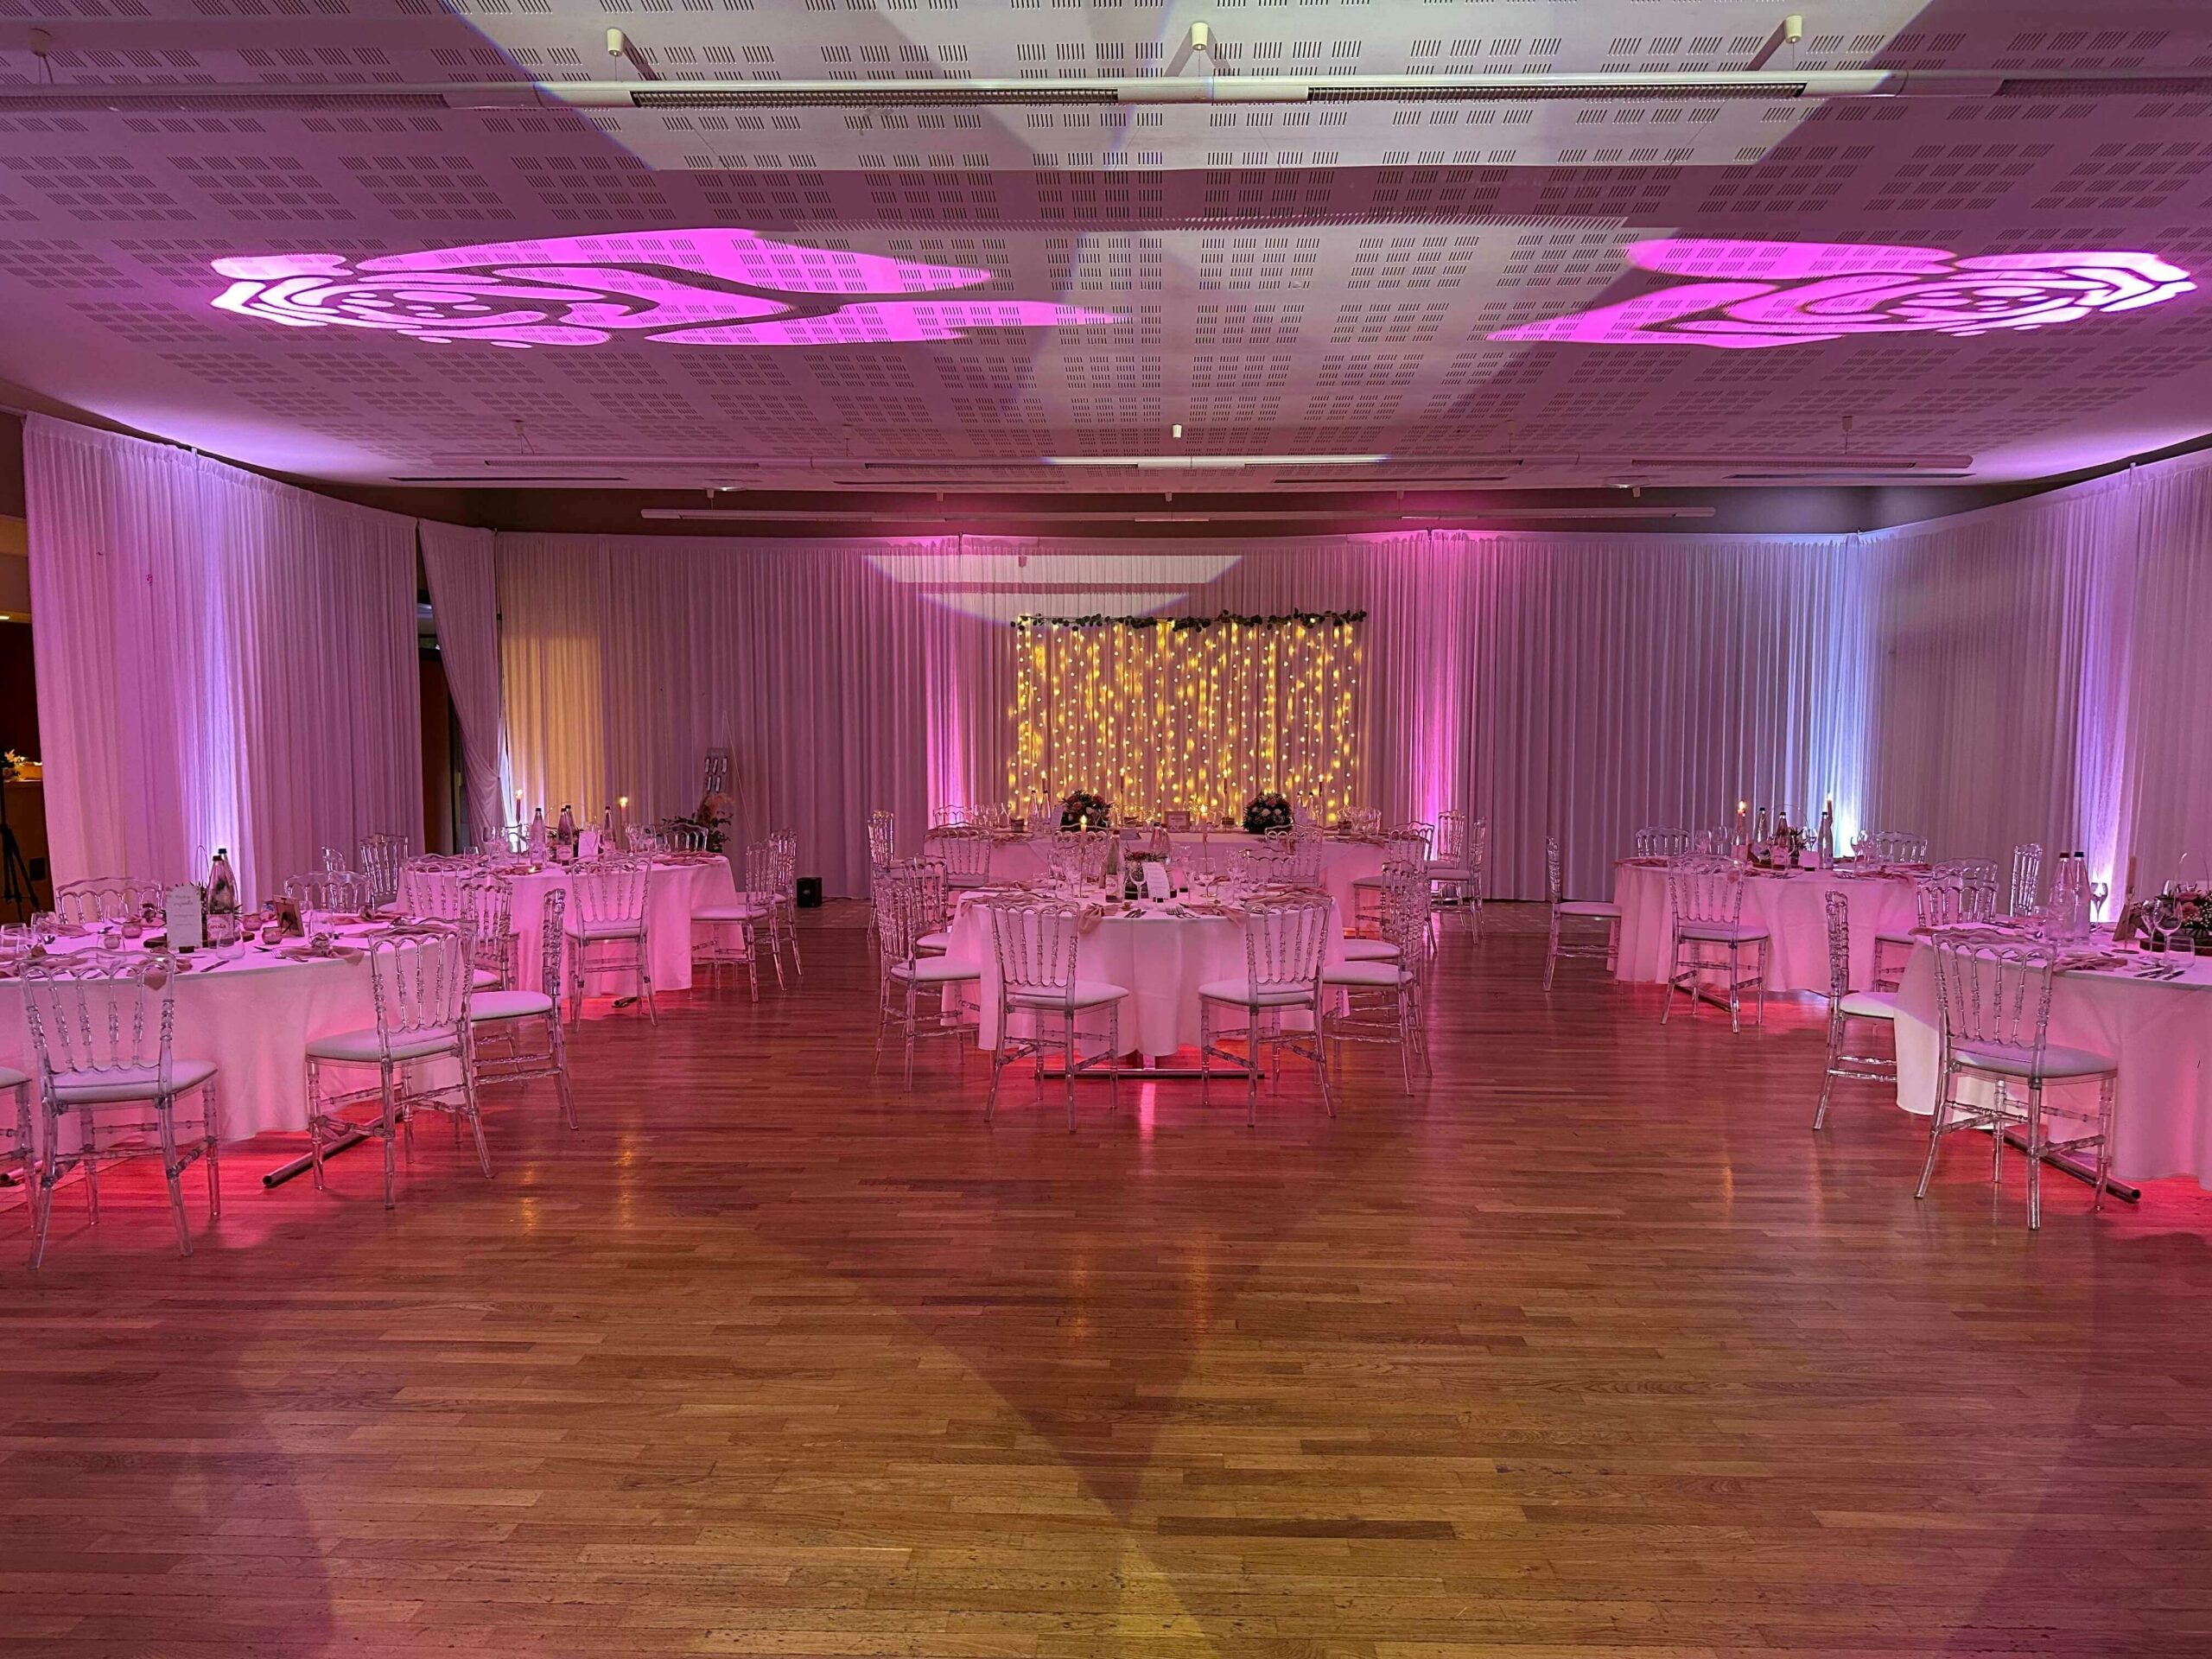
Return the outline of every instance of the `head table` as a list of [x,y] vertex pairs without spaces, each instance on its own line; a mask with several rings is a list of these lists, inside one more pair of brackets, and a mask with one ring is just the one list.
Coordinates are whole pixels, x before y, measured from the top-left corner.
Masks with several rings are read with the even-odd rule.
[[[2145,954],[2123,956],[2117,966],[2059,972],[2053,980],[2049,1042],[2111,1055],[2120,1065],[2113,1156],[2113,1174],[2128,1182],[2187,1175],[2212,1188],[2212,958]],[[1934,950],[1924,942],[1915,948],[1903,979],[1895,1022],[1898,1104],[1918,1116],[1932,1115],[1939,1088],[1940,1038]],[[2140,970],[2164,964],[2181,966],[2181,976],[2172,980],[2140,978]]]
[[[1085,926],[1077,948],[1079,976],[1118,984],[1132,993],[1120,1007],[1121,1052],[1161,1059],[1199,1042],[1199,986],[1212,980],[1243,978],[1248,969],[1245,923],[1236,914],[1192,914],[1193,906],[1139,901],[1099,916]],[[980,1046],[987,1050],[996,1046],[1001,982],[989,913],[991,903],[1032,902],[1036,896],[1027,892],[980,892],[963,895],[950,931],[950,957],[975,963],[982,968]],[[1342,912],[1332,904],[1326,931],[1325,962],[1332,966],[1343,960]],[[1102,1007],[1077,1018],[1077,1030],[1104,1046],[1108,1012]],[[1216,1031],[1240,1031],[1245,1023],[1241,1009],[1217,1005],[1212,1016]],[[1311,1029],[1311,1019],[1292,1013],[1284,1018],[1285,1027]]]
[[[1906,873],[1855,873],[1841,870],[1752,871],[1745,880],[1743,922],[1764,926],[1770,933],[1769,990],[1827,992],[1830,988],[1825,895],[1840,891],[1847,899],[1849,925],[1851,989],[1872,988],[1877,933],[1908,934],[1918,919],[1912,877]],[[1614,901],[1622,911],[1616,972],[1620,980],[1664,982],[1670,974],[1672,912],[1663,859],[1634,858],[1618,861]]]
[[[226,1141],[271,1131],[304,1132],[308,1118],[304,1076],[305,1046],[311,1039],[375,1025],[375,1008],[368,962],[359,948],[382,924],[354,922],[331,930],[342,955],[315,958],[298,940],[271,948],[257,943],[190,953],[177,982],[174,1053],[213,1061],[219,1068],[214,1082]],[[734,884],[728,859],[717,855],[692,861],[657,862],[648,878],[648,939],[657,990],[687,988],[691,982],[691,913],[696,908],[734,903]],[[518,985],[538,989],[543,895],[569,882],[569,872],[553,868],[513,874],[510,921],[515,936]],[[0,977],[0,1062],[36,1075],[20,981]],[[594,975],[591,995],[630,994],[629,974]],[[64,934],[54,942],[56,950],[90,948],[92,938]]]
[[[1386,849],[1380,842],[1331,836],[1321,838],[1321,884],[1346,917],[1357,915],[1354,885],[1381,877]],[[1003,836],[995,841],[989,872],[994,880],[1014,884],[1037,884],[1046,879],[1048,836]],[[1203,849],[1217,861],[1219,874],[1230,874],[1238,855],[1268,845],[1267,837],[1238,830],[1216,830],[1166,832],[1172,858]],[[1152,831],[1124,831],[1126,849],[1142,852],[1151,845]]]

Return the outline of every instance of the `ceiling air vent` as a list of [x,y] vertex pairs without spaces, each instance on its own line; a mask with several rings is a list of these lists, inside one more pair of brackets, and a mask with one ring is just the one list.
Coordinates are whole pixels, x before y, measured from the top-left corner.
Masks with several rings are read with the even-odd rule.
[[1502,80],[1473,86],[1446,84],[1425,87],[1394,82],[1386,86],[1332,86],[1315,82],[1306,94],[1309,102],[1370,101],[1402,102],[1576,100],[1580,101],[1662,100],[1755,99],[1766,100],[1803,97],[1808,90],[1805,82],[1761,82],[1755,84],[1640,80],[1611,78],[1582,82],[1550,81],[1517,85]]

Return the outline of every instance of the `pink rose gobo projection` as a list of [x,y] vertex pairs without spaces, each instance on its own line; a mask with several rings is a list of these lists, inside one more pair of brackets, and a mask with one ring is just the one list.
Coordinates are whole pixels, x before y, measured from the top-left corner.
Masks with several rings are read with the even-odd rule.
[[1929,333],[1960,335],[2039,328],[2161,303],[2194,289],[2188,273],[2151,254],[2138,252],[2048,252],[1960,257],[1933,248],[1677,238],[1637,242],[1623,250],[1630,264],[1648,271],[1699,278],[1618,303],[1494,332],[1491,340],[1618,344],[1689,344],[1732,349],[1757,349],[1860,335]]
[[213,304],[241,315],[299,327],[341,327],[379,330],[441,342],[474,340],[507,347],[597,346],[620,337],[690,346],[810,346],[957,340],[969,329],[1095,324],[1118,321],[1116,315],[1041,301],[942,296],[991,280],[991,271],[783,244],[741,230],[704,230],[574,237],[490,244],[366,259],[356,264],[338,255],[310,253],[217,259],[213,269],[233,283]]

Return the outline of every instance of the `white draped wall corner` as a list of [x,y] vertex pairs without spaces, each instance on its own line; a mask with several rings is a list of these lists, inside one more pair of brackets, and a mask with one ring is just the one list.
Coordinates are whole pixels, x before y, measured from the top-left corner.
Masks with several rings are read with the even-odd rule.
[[181,450],[32,415],[24,442],[35,658],[53,872],[57,881],[115,874],[166,880],[205,874],[194,863],[219,844],[232,849],[248,899],[276,888],[287,874],[312,868],[323,844],[349,848],[372,830],[421,833],[423,799],[416,639],[414,520],[321,498]]
[[2212,713],[2212,663],[2201,645],[2202,620],[2212,608],[2212,456],[2187,456],[2005,505],[1866,537],[1878,592],[1872,802],[1884,820],[1929,830],[1940,849],[1961,854],[1995,852],[2022,839],[2088,853],[2094,875],[2121,886],[2133,854],[2146,887],[2175,875],[2185,854],[2199,876],[2212,849],[2212,767],[2200,735]]
[[418,524],[420,545],[442,664],[461,729],[469,830],[479,842],[508,820],[502,768],[500,674],[494,537],[491,531],[425,520]]
[[502,535],[498,538],[502,670],[509,774],[527,801],[594,816],[626,794],[641,819],[690,810],[699,801],[707,748],[731,748],[738,834],[750,839],[777,825],[797,830],[807,872],[821,874],[833,893],[866,891],[865,818],[872,807],[891,807],[917,846],[930,807],[929,766],[947,740],[931,737],[931,710],[971,683],[952,677],[988,659],[995,631],[976,619],[926,603],[878,562],[887,557],[934,561],[957,553],[955,540],[794,543],[715,538]]

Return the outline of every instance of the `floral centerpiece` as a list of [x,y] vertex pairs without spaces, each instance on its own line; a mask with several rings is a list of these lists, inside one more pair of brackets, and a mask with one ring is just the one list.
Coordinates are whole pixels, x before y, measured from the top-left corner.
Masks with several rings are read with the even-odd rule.
[[1078,790],[1067,794],[1061,804],[1060,828],[1064,830],[1103,829],[1110,827],[1112,806],[1103,797],[1089,791]]
[[727,848],[728,830],[734,819],[734,804],[729,796],[720,791],[710,791],[704,795],[694,813],[688,817],[671,820],[663,827],[664,830],[696,830],[703,834],[705,849],[713,853],[723,853]]
[[1293,826],[1293,810],[1289,800],[1280,792],[1264,791],[1255,796],[1246,805],[1243,817],[1243,829],[1249,833],[1257,835],[1289,830]]
[[2177,886],[2151,901],[2153,922],[2161,931],[2170,935],[2188,935],[2192,947],[2201,954],[2212,947],[2212,893],[2197,886]]

